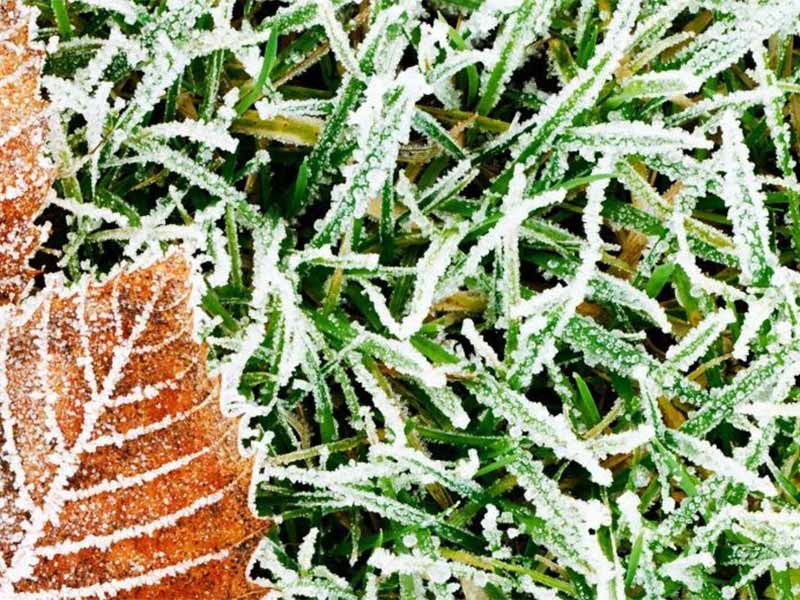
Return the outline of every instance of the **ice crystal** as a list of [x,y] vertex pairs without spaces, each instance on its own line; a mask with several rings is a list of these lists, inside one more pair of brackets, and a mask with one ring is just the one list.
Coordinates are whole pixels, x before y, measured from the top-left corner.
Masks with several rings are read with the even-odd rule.
[[[298,0],[286,3],[174,0],[150,8],[138,0],[37,2],[38,12],[0,1],[0,306],[0,441],[0,597],[134,596],[149,584],[186,585],[174,597],[202,597],[191,577],[212,576],[223,563],[237,583],[212,597],[236,597],[265,585],[265,598],[547,598],[794,598],[799,590],[797,377],[800,373],[800,185],[796,176],[800,104],[796,49],[800,12],[798,0],[620,0],[616,2],[533,0]],[[102,561],[97,556],[169,533],[175,545],[162,553]],[[186,447],[136,452],[128,448],[178,429]],[[219,464],[219,478],[196,477],[174,493],[168,482],[201,464]],[[162,494],[156,502],[124,501],[145,487]],[[251,510],[275,524],[265,538]],[[95,502],[100,497],[121,499],[104,513]],[[212,541],[174,554],[200,535]],[[97,577],[85,580],[84,555]],[[204,376],[206,354],[217,379]],[[221,427],[217,412],[238,422]],[[241,545],[216,543],[228,533]]]

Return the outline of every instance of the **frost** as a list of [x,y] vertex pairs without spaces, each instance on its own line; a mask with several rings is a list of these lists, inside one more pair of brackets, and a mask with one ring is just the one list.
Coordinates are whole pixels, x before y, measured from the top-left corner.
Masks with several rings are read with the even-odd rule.
[[714,24],[696,38],[682,53],[681,58],[686,61],[686,67],[697,76],[703,79],[709,78],[726,68],[751,49],[753,45],[782,30],[786,25],[795,21],[800,13],[800,6],[790,0],[785,0],[765,5],[743,6],[734,18],[722,20]]
[[163,123],[144,128],[140,131],[140,135],[144,137],[151,136],[164,139],[176,137],[183,137],[212,147],[221,149],[227,152],[235,152],[238,142],[228,134],[226,128],[218,127],[197,121],[187,120],[181,122]]
[[[100,550],[126,567],[109,577],[71,580],[57,595],[77,598],[162,585],[164,579],[179,573],[190,573],[204,564],[217,574],[210,590],[245,583],[245,573],[229,570],[229,564],[246,558],[226,532],[231,514],[248,515],[247,491],[227,485],[227,479],[248,471],[250,467],[231,458],[237,441],[229,437],[220,441],[215,423],[223,420],[215,403],[206,402],[215,390],[204,369],[188,370],[168,359],[174,344],[184,344],[187,360],[203,361],[202,346],[193,340],[187,260],[176,253],[155,263],[141,263],[98,284],[84,279],[75,291],[45,290],[35,313],[18,312],[0,333],[0,419],[2,423],[2,480],[14,482],[8,492],[16,498],[17,509],[0,507],[3,540],[14,540],[0,582],[4,595],[16,598],[22,587],[34,597],[53,597],[59,579],[58,564],[89,564]],[[173,531],[205,550],[200,554],[177,549],[152,549],[139,554],[135,566],[130,562],[123,541],[161,538]],[[177,504],[164,503],[156,490],[184,487],[186,481],[208,481],[208,486],[197,486]],[[103,420],[131,405],[141,411],[135,421],[109,427]],[[81,393],[50,389],[50,379],[69,378],[82,382]],[[105,367],[93,352],[99,338],[110,340],[110,354]],[[95,484],[75,486],[73,475],[86,469],[91,463]],[[139,369],[138,378],[128,382],[134,391],[122,398],[117,383]],[[55,416],[64,409],[78,416],[72,423],[60,422]],[[201,514],[209,517],[201,525],[187,527],[187,522]],[[256,519],[245,515],[247,531],[259,529]],[[26,383],[19,382],[20,368],[35,375]],[[164,413],[161,422],[148,415],[158,405]],[[199,425],[189,432],[178,424],[187,419]],[[226,473],[218,482],[208,480],[207,472]],[[61,347],[52,344],[52,336],[72,341]],[[167,309],[175,316],[168,322],[159,316]],[[182,405],[174,400],[185,393],[190,401]],[[26,351],[18,342],[21,335],[31,347]],[[31,416],[22,423],[14,416],[25,413]],[[125,332],[120,324],[126,319],[132,326]],[[133,451],[139,457],[132,463],[126,457]],[[112,507],[126,506],[123,516]],[[149,362],[159,367],[140,369]]]
[[598,456],[605,457],[611,455],[628,453],[640,446],[647,444],[654,437],[654,428],[649,425],[645,425],[635,430],[598,437],[590,441],[588,445]]
[[[799,75],[794,47],[800,18],[798,1],[682,0],[474,0],[398,1],[298,0],[271,7],[254,2],[170,0],[151,12],[128,0],[56,1],[36,11],[11,4],[0,12],[0,497],[0,597],[134,597],[142,585],[225,584],[218,570],[241,577],[242,585],[213,595],[330,599],[568,598],[796,596],[800,549],[794,445],[798,436],[800,187],[796,178]],[[195,548],[185,555],[106,557],[143,539],[153,548],[175,529],[165,548]],[[187,258],[174,279],[155,273],[172,245]],[[155,452],[135,446],[144,440],[167,440]],[[224,543],[206,543],[237,525]],[[97,570],[99,584],[79,580]]]
[[334,8],[330,0],[317,0],[317,17],[324,27],[331,45],[340,63],[345,66],[352,76],[363,77],[355,55],[350,45],[345,32],[341,24],[337,19]]
[[768,220],[760,184],[756,178],[749,162],[741,131],[732,114],[728,111],[723,118],[721,125],[723,133],[722,158],[722,166],[725,171],[724,196],[728,207],[739,251],[743,282],[764,286],[777,266],[777,260],[772,252],[769,239]]
[[590,531],[609,521],[609,515],[602,506],[599,508],[590,503],[581,502],[562,496],[556,484],[544,474],[539,464],[520,454],[517,460],[510,464],[510,470],[517,476],[518,482],[525,492],[526,498],[537,506],[537,515],[550,525],[546,528],[542,528],[540,535],[546,536],[544,542],[554,554],[574,569],[583,574],[591,581],[601,581],[608,578],[611,566],[603,555],[597,539]]
[[543,32],[547,25],[555,4],[554,0],[523,0],[507,18],[489,53],[490,58],[485,65],[490,72],[482,88],[483,95],[477,109],[479,113],[486,114],[494,107],[515,70],[520,67],[524,59],[526,47]]
[[408,139],[415,101],[426,93],[428,87],[418,70],[413,69],[405,71],[393,81],[380,77],[373,78],[368,95],[362,107],[354,116],[354,121],[358,128],[358,148],[354,155],[354,163],[344,169],[346,181],[333,189],[331,201],[331,209],[325,217],[315,225],[317,233],[313,243],[318,247],[330,244],[341,233],[345,220],[360,217],[366,209],[367,201],[381,190],[386,180],[392,176],[400,143]]
[[724,329],[734,321],[734,314],[729,310],[720,310],[709,315],[676,344],[670,347],[666,355],[667,360],[678,370],[685,371],[702,356],[710,345],[715,342]]
[[628,121],[617,121],[612,123],[568,129],[561,138],[561,143],[566,149],[584,151],[588,149],[597,153],[633,154],[664,153],[672,150],[700,148],[711,149],[712,143],[700,136],[690,134],[681,129],[664,128],[640,122]]
[[564,197],[564,193],[559,191],[550,192],[530,198],[523,198],[525,180],[521,169],[517,169],[513,185],[505,201],[503,214],[491,230],[484,235],[471,249],[465,259],[459,264],[454,269],[440,286],[436,296],[440,298],[455,290],[464,278],[468,277],[474,273],[485,256],[497,248],[506,236],[512,236],[532,211],[560,202]]
[[365,292],[372,302],[382,321],[395,336],[401,339],[406,339],[415,333],[419,329],[428,313],[435,294],[437,284],[455,253],[459,243],[466,232],[466,228],[462,228],[449,231],[434,239],[416,267],[417,274],[413,294],[409,301],[409,306],[407,313],[399,323],[394,319],[386,306],[385,301],[378,290],[372,285],[364,284]]
[[133,3],[125,0],[87,0],[86,4],[101,9],[113,11],[118,13],[124,17],[126,23],[133,24],[143,16],[142,9]]
[[726,111],[743,112],[747,107],[770,102],[781,94],[778,89],[767,87],[759,87],[753,90],[738,91],[722,96],[717,96],[698,102],[675,114],[667,117],[666,123],[670,125],[678,125],[718,111]]
[[552,449],[557,455],[577,462],[589,471],[594,479],[603,486],[611,483],[610,472],[599,465],[597,455],[583,442],[578,439],[572,431],[566,419],[562,415],[551,416],[542,405],[530,402],[524,396],[502,386],[485,375],[481,380],[470,384],[471,388],[480,402],[486,405],[508,421],[513,431],[518,431],[517,437],[526,436],[535,443]]
[[630,40],[629,31],[639,11],[639,3],[634,0],[621,2],[616,11],[605,40],[585,69],[558,93],[550,98],[539,113],[528,123],[521,125],[514,137],[519,138],[518,145],[520,150],[513,163],[529,164],[552,143],[558,134],[571,125],[574,118],[580,111],[591,104],[605,82],[611,75]]
[[679,432],[673,432],[668,436],[675,450],[697,464],[709,470],[718,472],[723,475],[743,484],[754,490],[769,496],[774,496],[776,492],[774,486],[770,481],[757,476],[747,469],[737,461],[726,456],[718,449],[707,442]]

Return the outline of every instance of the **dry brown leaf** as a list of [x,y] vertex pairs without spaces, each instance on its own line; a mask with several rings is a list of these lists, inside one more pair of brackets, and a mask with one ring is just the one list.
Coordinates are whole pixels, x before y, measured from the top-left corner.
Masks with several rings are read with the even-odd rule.
[[51,169],[40,153],[46,130],[45,105],[39,96],[39,79],[43,58],[42,50],[32,47],[29,39],[31,11],[17,4],[16,0],[0,0],[0,108],[0,305],[16,301],[34,273],[28,266],[28,259],[38,246],[41,232],[32,222],[41,207],[51,182]]
[[[47,290],[0,323],[0,598],[202,598],[220,600],[263,595],[264,589],[247,579],[250,557],[266,524],[252,516],[247,496],[252,463],[239,456],[234,425],[223,418],[218,407],[219,383],[206,375],[205,347],[193,340],[188,264],[179,254],[174,256],[141,269],[117,275],[104,283],[83,286],[78,292]],[[41,152],[46,132],[45,105],[38,92],[43,53],[30,43],[30,11],[13,1],[0,0],[0,185],[0,304],[17,303],[34,273],[27,262],[40,243],[41,231],[33,224],[50,186],[53,172]]]
[[79,598],[114,597],[144,599],[228,599],[260,596],[266,591],[247,579],[248,562],[266,523],[253,517],[247,500],[252,461],[240,458],[234,423],[223,418],[218,405],[219,382],[207,376],[204,346],[193,339],[188,261],[177,253],[156,263],[116,275],[101,284],[86,284],[79,291],[47,290],[12,315],[0,332],[0,598]]

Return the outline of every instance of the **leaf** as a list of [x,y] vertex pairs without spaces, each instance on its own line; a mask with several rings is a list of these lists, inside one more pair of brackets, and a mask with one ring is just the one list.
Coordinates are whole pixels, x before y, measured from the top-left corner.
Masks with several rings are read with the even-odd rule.
[[34,309],[15,313],[0,333],[0,408],[2,451],[0,455],[0,587],[5,598],[72,598],[110,596],[134,598],[201,597],[212,599],[238,597],[260,589],[247,578],[249,557],[265,524],[251,516],[248,495],[251,461],[238,456],[236,427],[223,419],[218,406],[219,381],[206,375],[205,346],[193,340],[188,260],[176,253],[151,264],[119,273],[100,283],[85,283],[74,293],[52,288],[39,295]]
[[649,376],[659,380],[666,391],[692,404],[699,405],[709,400],[708,394],[694,383],[689,381],[676,371],[660,364],[643,349],[629,343],[616,332],[604,329],[587,317],[573,316],[563,331],[563,340],[573,348],[584,353],[586,360],[591,364],[599,363],[616,373],[629,376],[634,375],[637,369],[645,368]]
[[340,64],[352,75],[359,78],[363,77],[356,57],[352,50],[346,33],[336,16],[335,10],[330,0],[317,0],[317,15],[327,34],[329,42]]
[[672,97],[693,92],[701,86],[702,80],[689,73],[679,70],[672,71],[653,72],[631,78],[626,81],[620,94],[622,99]]
[[436,289],[436,285],[450,263],[465,232],[466,226],[459,229],[446,231],[435,237],[416,267],[416,276],[413,294],[407,308],[407,312],[399,323],[394,319],[380,291],[370,284],[364,284],[365,291],[372,303],[382,322],[393,335],[400,339],[407,339],[418,331],[429,312]]
[[718,449],[704,440],[676,431],[671,431],[666,433],[670,447],[687,458],[709,470],[717,471],[721,474],[747,486],[754,491],[758,491],[771,497],[776,494],[774,487],[768,479],[759,477],[747,469],[736,460],[726,456]]
[[40,48],[31,44],[28,23],[33,16],[30,10],[12,2],[0,12],[0,30],[8,32],[0,47],[0,305],[17,301],[35,272],[27,265],[29,258],[38,247],[41,235],[33,220],[40,210],[50,185],[52,174],[49,163],[40,154],[47,128],[44,103],[39,96],[39,78],[44,54]]

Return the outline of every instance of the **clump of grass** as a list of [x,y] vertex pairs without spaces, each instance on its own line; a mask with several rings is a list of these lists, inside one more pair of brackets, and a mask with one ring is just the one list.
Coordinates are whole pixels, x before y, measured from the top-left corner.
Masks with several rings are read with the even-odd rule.
[[800,8],[796,1],[523,0],[507,3],[472,0],[298,0],[291,3],[190,0],[160,1],[37,2],[41,37],[49,41],[44,88],[55,109],[51,147],[58,169],[57,193],[42,218],[61,224],[39,259],[43,271],[63,270],[70,279],[181,242],[195,256],[206,319],[200,326],[223,382],[223,409],[242,420],[242,446],[260,457],[253,478],[258,508],[276,522],[257,556],[257,572],[285,597],[350,598],[795,598],[800,592],[799,434],[795,379],[800,369],[799,185],[795,161],[800,113],[795,44]]

